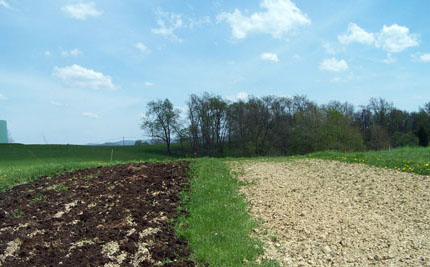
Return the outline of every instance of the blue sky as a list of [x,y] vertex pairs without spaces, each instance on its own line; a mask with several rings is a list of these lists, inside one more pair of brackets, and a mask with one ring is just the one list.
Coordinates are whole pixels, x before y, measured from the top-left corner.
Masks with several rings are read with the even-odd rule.
[[206,91],[224,96],[232,101],[251,95],[259,96],[270,95],[287,96],[304,95],[320,104],[334,100],[347,101],[355,105],[365,105],[371,97],[383,97],[400,109],[414,111],[430,100],[429,88],[430,82],[430,3],[426,0],[397,1],[389,0],[346,0],[342,1],[276,0],[241,1],[237,0],[190,1],[160,0],[89,0],[0,0],[0,119],[7,120],[9,130],[17,143],[45,143],[43,136],[50,144],[81,144],[116,140],[124,136],[129,139],[142,138],[143,133],[139,126],[147,101],[169,97],[177,108],[184,108],[190,94],[199,94]]

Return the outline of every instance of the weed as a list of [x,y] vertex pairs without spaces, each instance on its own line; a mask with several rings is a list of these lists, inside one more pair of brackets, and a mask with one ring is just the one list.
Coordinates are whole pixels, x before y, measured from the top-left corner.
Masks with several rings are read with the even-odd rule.
[[12,213],[11,213],[10,217],[16,219],[16,218],[20,218],[20,217],[24,216],[25,212],[25,211],[20,209],[16,211]]
[[62,185],[57,185],[54,190],[57,192],[59,192],[64,191],[69,189],[69,187],[65,185],[64,185],[60,184]]
[[39,196],[34,198],[30,201],[30,204],[40,201],[45,200],[47,197],[41,193],[39,193]]

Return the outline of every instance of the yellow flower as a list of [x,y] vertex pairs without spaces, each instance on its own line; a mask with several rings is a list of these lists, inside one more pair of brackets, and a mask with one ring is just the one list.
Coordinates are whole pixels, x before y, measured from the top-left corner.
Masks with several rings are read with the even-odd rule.
[[425,166],[428,167],[430,166],[430,164],[428,163],[426,163]]

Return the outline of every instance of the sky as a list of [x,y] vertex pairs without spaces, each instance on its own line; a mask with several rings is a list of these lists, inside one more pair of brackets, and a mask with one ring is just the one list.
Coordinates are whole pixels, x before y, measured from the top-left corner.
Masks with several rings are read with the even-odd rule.
[[0,120],[7,120],[9,131],[15,142],[30,144],[82,144],[115,141],[125,138],[134,140],[146,138],[139,125],[147,103],[152,100],[169,98],[176,108],[184,110],[190,95],[209,92],[233,101],[246,98],[251,95],[259,97],[267,95],[285,96],[304,95],[319,104],[325,104],[331,100],[346,101],[357,106],[367,104],[370,98],[383,98],[401,110],[416,111],[430,100],[430,2],[426,0],[330,0],[322,1],[300,0],[218,0],[211,1],[191,0],[99,0],[0,0]]

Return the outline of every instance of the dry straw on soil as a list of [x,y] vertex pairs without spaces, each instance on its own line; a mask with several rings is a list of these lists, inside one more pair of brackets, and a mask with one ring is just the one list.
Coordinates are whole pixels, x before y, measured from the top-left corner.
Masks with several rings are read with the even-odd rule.
[[251,204],[251,214],[263,222],[255,232],[267,245],[264,258],[275,259],[285,266],[365,266],[369,265],[384,266],[430,266],[430,177],[400,172],[363,165],[310,159],[303,159],[285,162],[259,162],[251,161],[231,164],[232,169],[240,172],[239,179],[251,183],[241,189]]

